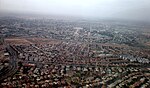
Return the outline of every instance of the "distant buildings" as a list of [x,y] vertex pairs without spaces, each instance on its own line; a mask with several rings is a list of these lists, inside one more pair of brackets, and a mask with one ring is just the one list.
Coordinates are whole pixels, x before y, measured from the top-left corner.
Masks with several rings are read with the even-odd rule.
[[0,53],[3,58],[4,55],[5,59],[0,63],[0,75],[1,77],[6,73],[13,75],[4,79],[0,84],[0,88],[4,88],[6,87],[10,88],[14,87],[25,88],[84,88],[120,88],[135,87],[150,88],[150,71],[149,67],[150,59],[150,47],[143,43],[150,41],[142,33],[138,24],[133,26],[120,22],[119,23],[102,21],[98,22],[88,21],[61,20],[47,19],[38,19],[6,18],[0,18],[0,26],[0,35],[4,35],[0,39],[0,44],[3,44],[5,38],[10,41],[4,42],[12,45],[17,54],[12,53],[16,58],[12,58],[7,52],[3,52],[4,47],[0,48],[1,49]]

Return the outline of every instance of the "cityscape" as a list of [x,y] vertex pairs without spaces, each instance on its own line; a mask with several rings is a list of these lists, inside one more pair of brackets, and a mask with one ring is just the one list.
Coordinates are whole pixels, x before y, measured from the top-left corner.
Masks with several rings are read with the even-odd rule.
[[128,87],[133,88],[137,87],[146,88],[150,87],[150,40],[149,30],[146,30],[148,26],[144,24],[139,26],[138,23],[130,25],[123,22],[119,22],[99,21],[96,22],[92,21],[81,20],[77,21],[48,19],[37,19],[15,18],[11,18],[0,18],[1,40],[1,69],[0,73],[1,87],[7,87],[36,88],[50,88],[57,87],[61,88],[63,87],[72,88],[81,87],[85,88],[89,87],[100,88],[124,88]]
[[150,2],[147,0],[100,0],[30,0],[14,0],[14,3],[10,0],[0,0],[0,88],[150,88],[150,21],[149,16],[150,8],[149,6]]

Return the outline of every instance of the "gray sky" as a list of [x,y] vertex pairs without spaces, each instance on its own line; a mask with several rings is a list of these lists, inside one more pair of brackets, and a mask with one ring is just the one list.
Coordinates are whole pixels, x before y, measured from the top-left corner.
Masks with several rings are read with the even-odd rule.
[[72,16],[90,17],[107,18],[119,18],[123,19],[140,20],[150,20],[150,0],[0,0],[0,12],[5,12],[3,11],[9,12],[30,13],[49,14],[65,15]]

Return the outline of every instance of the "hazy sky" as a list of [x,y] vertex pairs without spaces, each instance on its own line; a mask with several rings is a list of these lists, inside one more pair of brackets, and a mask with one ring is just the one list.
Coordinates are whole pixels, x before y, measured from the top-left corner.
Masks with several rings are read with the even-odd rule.
[[22,13],[20,12],[27,13],[33,13],[50,14],[64,15],[73,16],[89,17],[108,18],[120,18],[124,19],[143,20],[150,20],[150,0],[0,0],[0,12],[5,12],[3,11],[12,12],[16,12]]

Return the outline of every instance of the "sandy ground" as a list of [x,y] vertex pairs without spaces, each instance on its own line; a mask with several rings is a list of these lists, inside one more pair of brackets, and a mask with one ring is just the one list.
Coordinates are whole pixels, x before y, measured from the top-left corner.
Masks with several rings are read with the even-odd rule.
[[61,43],[59,42],[61,41],[52,39],[38,38],[6,38],[5,41],[6,44],[15,45],[20,45],[33,44],[56,44]]
[[51,39],[39,38],[28,38],[27,40],[34,44],[57,44],[61,42],[62,41]]
[[15,45],[20,45],[29,44],[33,44],[31,42],[23,38],[9,38],[5,39],[5,41],[6,44]]

